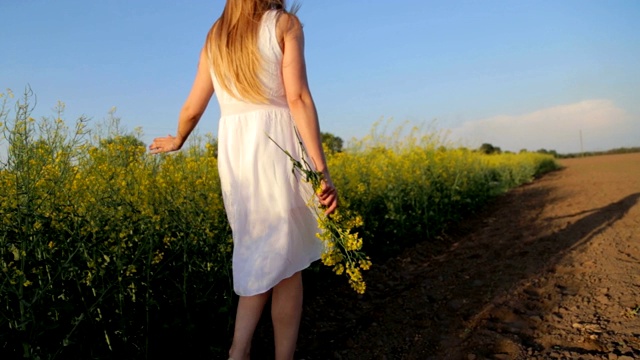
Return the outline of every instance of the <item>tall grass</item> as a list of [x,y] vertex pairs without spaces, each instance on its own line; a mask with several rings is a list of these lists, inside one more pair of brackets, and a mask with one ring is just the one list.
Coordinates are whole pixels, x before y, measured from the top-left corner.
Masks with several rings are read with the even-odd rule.
[[[176,346],[200,348],[209,353],[223,353],[230,329],[232,311],[230,273],[231,237],[222,202],[215,155],[215,139],[198,139],[187,149],[174,155],[150,156],[136,133],[121,130],[115,113],[109,115],[108,123],[113,125],[99,135],[87,132],[87,119],[79,118],[71,128],[64,119],[64,105],[60,103],[53,117],[36,120],[31,117],[30,95],[27,91],[21,99],[11,99],[9,94],[3,94],[0,110],[0,128],[7,151],[0,164],[0,355],[38,359],[83,358],[151,358],[167,347],[167,339]],[[478,210],[487,199],[533,178],[537,174],[556,165],[551,157],[538,154],[486,155],[462,149],[448,149],[434,133],[414,131],[407,135],[373,135],[353,144],[347,151],[329,155],[329,165],[342,197],[342,208],[362,217],[363,223],[359,229],[374,263],[385,254],[434,235],[470,211]]]

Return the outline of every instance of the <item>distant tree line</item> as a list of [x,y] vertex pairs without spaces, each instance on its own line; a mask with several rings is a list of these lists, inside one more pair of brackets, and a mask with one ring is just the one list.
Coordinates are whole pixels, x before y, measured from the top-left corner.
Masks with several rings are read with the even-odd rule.
[[[551,155],[557,158],[570,158],[601,155],[616,154],[633,153],[640,152],[640,147],[622,147],[605,151],[601,151],[576,153],[560,154],[555,150],[539,149],[533,152]],[[493,145],[489,143],[483,143],[476,151],[486,154],[499,154],[503,153],[500,147]],[[525,149],[521,149],[519,153],[529,152],[529,150]],[[505,153],[509,153],[509,151],[505,151]]]
[[616,148],[604,151],[596,151],[577,153],[561,154],[557,156],[560,158],[571,158],[591,156],[604,155],[620,154],[631,153],[636,153],[640,152],[640,147],[623,147],[619,148]]

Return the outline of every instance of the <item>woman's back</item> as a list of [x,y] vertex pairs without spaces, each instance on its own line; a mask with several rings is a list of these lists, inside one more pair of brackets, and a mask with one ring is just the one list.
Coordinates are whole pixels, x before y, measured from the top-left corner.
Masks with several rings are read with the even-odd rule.
[[277,39],[276,28],[279,11],[269,10],[263,16],[257,39],[259,52],[262,58],[262,72],[259,79],[267,99],[267,103],[258,103],[243,100],[233,96],[223,89],[215,75],[216,71],[211,69],[212,79],[221,110],[218,131],[218,167],[227,216],[232,229],[234,245],[233,260],[234,288],[239,295],[248,296],[262,293],[270,289],[282,280],[303,269],[320,257],[322,245],[315,236],[318,230],[315,216],[306,204],[314,194],[309,184],[302,181],[292,174],[290,160],[277,145],[289,152],[293,157],[299,160],[304,156],[286,98],[282,72],[283,53]]
[[262,72],[259,76],[260,83],[262,84],[268,103],[266,104],[261,104],[243,100],[233,96],[224,90],[216,77],[214,69],[211,67],[211,75],[214,85],[215,91],[221,110],[221,115],[223,116],[272,107],[287,107],[287,103],[285,93],[282,77],[282,61],[283,53],[278,41],[276,29],[277,23],[280,13],[278,10],[269,10],[263,15],[258,36],[258,49],[261,56],[262,64]]

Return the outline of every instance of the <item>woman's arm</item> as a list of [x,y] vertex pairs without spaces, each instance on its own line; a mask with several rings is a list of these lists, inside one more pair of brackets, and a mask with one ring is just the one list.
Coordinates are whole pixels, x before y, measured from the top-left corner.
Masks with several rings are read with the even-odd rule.
[[321,171],[324,176],[321,192],[318,196],[321,204],[325,205],[327,214],[332,213],[337,207],[337,192],[332,182],[322,145],[317,111],[309,89],[304,56],[304,34],[299,20],[294,15],[284,14],[279,19],[278,28],[283,37],[283,78],[287,101],[295,123],[308,153],[317,171]]
[[179,116],[177,134],[176,136],[169,135],[166,137],[155,138],[149,148],[152,154],[174,151],[181,149],[190,134],[198,123],[206,108],[214,92],[213,85],[209,69],[209,64],[204,47],[201,53],[196,76],[189,95],[182,108]]

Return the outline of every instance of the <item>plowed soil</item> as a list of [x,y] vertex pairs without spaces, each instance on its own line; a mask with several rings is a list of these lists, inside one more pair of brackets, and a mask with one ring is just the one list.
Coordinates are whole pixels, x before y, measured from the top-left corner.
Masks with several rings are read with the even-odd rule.
[[[478,214],[459,225],[437,240],[425,241],[382,263],[378,263],[365,275],[369,288],[364,296],[358,296],[340,282],[327,288],[327,284],[314,282],[314,277],[305,277],[305,308],[296,358],[310,360],[347,359],[629,359],[640,357],[640,153],[561,160],[562,169],[511,191],[495,200]],[[270,358],[272,337],[266,336],[257,341],[253,354],[255,359]],[[264,324],[255,336],[264,335]]]

